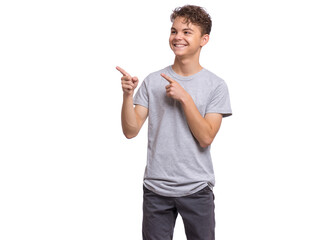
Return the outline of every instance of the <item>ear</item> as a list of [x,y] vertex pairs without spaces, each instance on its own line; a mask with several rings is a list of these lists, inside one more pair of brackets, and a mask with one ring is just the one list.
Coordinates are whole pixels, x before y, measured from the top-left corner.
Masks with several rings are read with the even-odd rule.
[[201,38],[201,47],[205,46],[208,42],[210,37],[209,34],[204,34]]

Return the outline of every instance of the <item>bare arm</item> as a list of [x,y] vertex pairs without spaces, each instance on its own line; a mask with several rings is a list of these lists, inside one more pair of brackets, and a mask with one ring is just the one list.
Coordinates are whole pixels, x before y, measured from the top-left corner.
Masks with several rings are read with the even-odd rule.
[[129,139],[135,137],[139,132],[148,115],[148,109],[142,106],[138,105],[134,107],[133,105],[133,101],[134,89],[138,86],[138,81],[137,77],[131,77],[126,71],[119,67],[116,68],[124,75],[121,79],[122,88],[124,93],[123,96],[123,101],[121,115],[121,119],[123,132],[125,136]]
[[123,101],[121,117],[122,121],[122,127],[124,135],[129,139],[135,137],[139,132],[148,115],[148,109],[140,105],[135,105],[137,106],[133,107],[133,97],[125,97],[124,95],[124,101]]
[[207,113],[204,118],[198,110],[191,96],[185,91],[181,85],[171,78],[165,74],[161,74],[170,84],[166,86],[166,90],[167,96],[179,101],[181,104],[187,120],[188,125],[191,131],[194,136],[198,141],[201,147],[206,147],[210,145],[213,141],[220,127],[222,119],[222,115],[218,113]]
[[181,104],[183,109],[190,129],[194,136],[199,142],[201,147],[206,147],[210,145],[213,141],[221,125],[222,119],[222,115],[218,113],[207,113],[204,118],[199,112],[194,102],[190,96],[189,97],[181,101]]

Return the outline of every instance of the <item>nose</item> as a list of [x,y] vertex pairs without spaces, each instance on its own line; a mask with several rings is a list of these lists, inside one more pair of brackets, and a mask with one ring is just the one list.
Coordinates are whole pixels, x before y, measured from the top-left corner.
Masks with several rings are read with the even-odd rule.
[[177,40],[181,40],[182,38],[182,33],[177,33],[176,35],[175,33],[174,39]]

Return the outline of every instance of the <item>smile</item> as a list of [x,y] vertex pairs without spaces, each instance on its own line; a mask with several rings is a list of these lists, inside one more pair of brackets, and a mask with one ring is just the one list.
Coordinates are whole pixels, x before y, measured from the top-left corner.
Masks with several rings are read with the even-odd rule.
[[174,47],[179,48],[183,48],[187,46],[188,45],[180,44],[173,44]]

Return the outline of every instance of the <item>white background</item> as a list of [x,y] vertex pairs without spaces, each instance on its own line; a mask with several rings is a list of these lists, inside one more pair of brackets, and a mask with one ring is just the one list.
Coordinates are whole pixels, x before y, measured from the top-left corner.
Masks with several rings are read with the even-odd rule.
[[[216,232],[218,240],[299,240],[336,240],[336,205],[335,102],[336,59],[335,6],[328,0],[310,1],[297,0],[265,1],[232,0],[228,1],[156,1],[152,0],[94,1],[14,1],[1,1],[0,10],[0,239],[68,240],[141,239],[142,203],[142,179],[146,161],[146,125],[137,138],[128,141],[122,134],[120,122],[122,95],[119,72],[114,69],[117,64],[142,81],[148,74],[173,63],[174,56],[167,44],[171,25],[169,17],[174,8],[189,3],[204,6],[212,16],[213,26],[210,42],[202,51],[201,64],[223,78],[229,86],[234,116],[225,119],[212,147],[212,154],[217,180],[215,189],[216,201]],[[174,240],[185,239],[182,221],[178,218]]]

